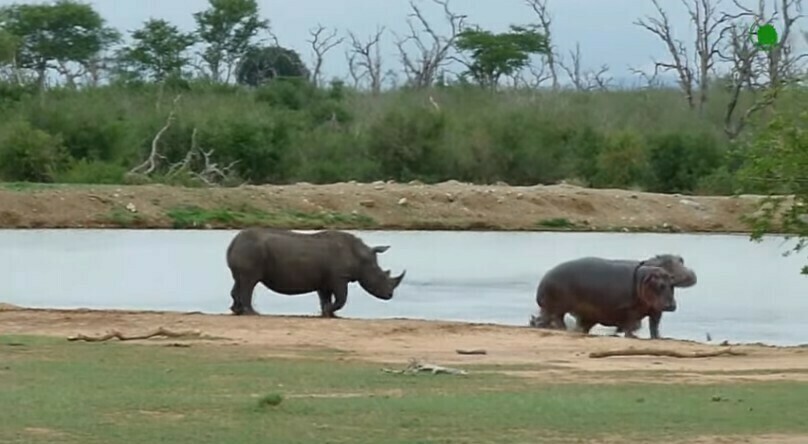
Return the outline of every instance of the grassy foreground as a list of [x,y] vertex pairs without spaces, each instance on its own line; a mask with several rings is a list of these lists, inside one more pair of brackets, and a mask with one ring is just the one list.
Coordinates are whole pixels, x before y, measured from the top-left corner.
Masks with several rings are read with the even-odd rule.
[[333,352],[315,352],[298,359],[263,358],[243,348],[195,344],[188,348],[109,343],[73,343],[54,338],[7,336],[0,338],[0,442],[7,443],[267,443],[427,443],[448,442],[481,443],[554,442],[601,437],[641,438],[643,442],[711,435],[742,435],[808,433],[804,412],[808,384],[794,382],[723,385],[623,384],[549,384],[472,368],[468,376],[399,375],[380,372],[380,365],[342,360]]

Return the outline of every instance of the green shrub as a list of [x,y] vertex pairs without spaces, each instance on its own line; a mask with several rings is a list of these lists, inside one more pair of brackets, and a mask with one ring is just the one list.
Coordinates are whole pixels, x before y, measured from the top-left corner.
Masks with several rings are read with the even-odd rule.
[[98,161],[89,161],[84,159],[75,162],[65,171],[58,174],[55,178],[56,182],[69,183],[96,184],[118,184],[123,183],[125,174],[127,173],[128,169],[122,166],[108,162]]
[[68,158],[66,154],[60,137],[51,135],[33,127],[26,121],[16,120],[2,127],[0,135],[0,175],[4,180],[13,181],[52,182],[57,173],[63,168]]
[[446,117],[441,113],[416,109],[393,108],[372,124],[369,130],[369,153],[379,164],[381,174],[396,180],[409,180],[417,178],[433,180],[439,171],[435,161],[447,127]]
[[651,176],[650,190],[661,192],[676,192],[687,193],[693,191],[701,178],[715,171],[720,165],[722,159],[718,141],[707,133],[691,134],[669,133],[650,137],[649,163]]

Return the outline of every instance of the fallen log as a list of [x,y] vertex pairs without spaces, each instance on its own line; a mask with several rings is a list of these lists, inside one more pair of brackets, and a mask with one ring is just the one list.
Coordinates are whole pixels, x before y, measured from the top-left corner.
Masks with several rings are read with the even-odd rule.
[[199,330],[187,331],[172,331],[161,327],[150,332],[142,334],[127,335],[117,330],[113,330],[102,335],[96,336],[92,336],[81,334],[74,335],[67,338],[68,341],[101,342],[116,338],[121,341],[138,340],[142,340],[160,336],[177,339],[182,338],[209,339],[218,339],[215,337],[204,335]]
[[590,358],[600,358],[620,356],[649,356],[662,357],[685,358],[701,358],[714,357],[726,355],[737,356],[743,356],[747,353],[739,352],[728,348],[717,351],[705,352],[680,352],[672,350],[656,349],[627,349],[606,351],[592,352],[589,355]]
[[456,353],[462,355],[486,355],[487,351],[483,349],[456,349]]

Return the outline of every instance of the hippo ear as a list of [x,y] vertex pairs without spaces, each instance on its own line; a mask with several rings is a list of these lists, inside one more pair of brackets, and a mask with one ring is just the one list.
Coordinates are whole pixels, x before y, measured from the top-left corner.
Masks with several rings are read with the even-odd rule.
[[391,270],[387,269],[389,270],[385,270],[385,273],[387,277],[390,277],[391,275]]
[[389,246],[376,246],[372,248],[373,252],[378,254],[379,253],[383,253],[389,249],[391,247]]

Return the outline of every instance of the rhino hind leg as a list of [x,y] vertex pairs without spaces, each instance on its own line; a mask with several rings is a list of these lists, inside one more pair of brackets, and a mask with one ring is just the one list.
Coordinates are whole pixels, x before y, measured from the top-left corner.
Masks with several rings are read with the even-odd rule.
[[332,298],[332,293],[328,291],[318,290],[318,296],[320,301],[321,313],[321,317],[334,317],[332,310],[333,305]]
[[234,283],[231,292],[231,298],[234,300],[230,310],[236,315],[257,315],[258,313],[254,309],[252,305],[252,298],[254,289],[259,281],[258,279],[250,278],[243,275],[234,275]]

